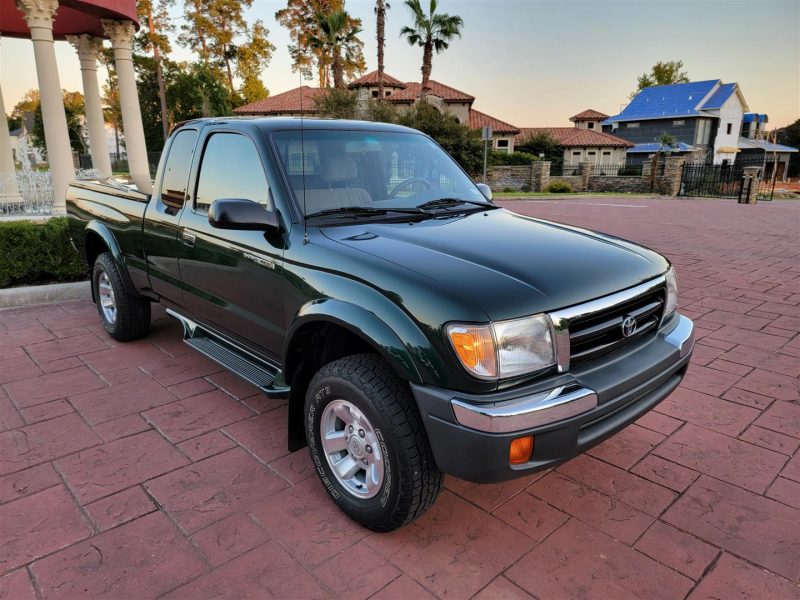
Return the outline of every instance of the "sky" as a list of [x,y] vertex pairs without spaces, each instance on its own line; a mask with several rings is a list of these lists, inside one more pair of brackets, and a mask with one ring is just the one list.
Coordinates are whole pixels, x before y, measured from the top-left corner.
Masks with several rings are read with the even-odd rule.
[[[612,115],[618,113],[636,84],[636,78],[659,60],[682,60],[692,80],[721,79],[726,82],[738,82],[751,111],[769,114],[771,128],[785,126],[800,117],[800,0],[440,0],[440,10],[464,18],[463,36],[452,43],[449,50],[434,57],[432,78],[475,96],[474,108],[517,126],[570,126],[569,117],[589,107]],[[277,48],[262,78],[272,95],[300,85],[300,76],[291,70],[288,32],[274,20],[275,11],[285,6],[285,0],[255,0],[247,13],[248,20],[262,19],[270,31],[269,39]],[[38,87],[31,41],[5,38],[0,41],[0,85],[8,112],[28,89]],[[410,23],[409,11],[401,0],[390,0],[387,25],[386,72],[404,81],[419,81],[422,49],[410,46],[398,36],[401,27]],[[364,52],[369,70],[376,69],[375,19],[372,0],[346,0],[346,10],[363,21]],[[62,88],[81,91],[79,64],[75,51],[65,42],[55,43]],[[191,60],[192,53],[175,45],[172,60]],[[176,8],[173,21],[179,26],[183,22]]]

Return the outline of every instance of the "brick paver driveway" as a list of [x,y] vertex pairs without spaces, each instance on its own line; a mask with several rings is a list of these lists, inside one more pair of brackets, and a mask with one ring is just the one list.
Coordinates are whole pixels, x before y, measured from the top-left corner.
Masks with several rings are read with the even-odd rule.
[[286,453],[286,408],[182,345],[178,326],[159,312],[150,337],[137,343],[116,346],[100,329],[94,308],[89,301],[0,312],[0,598],[107,597],[113,598],[294,597],[398,598],[451,597],[628,598],[735,597],[800,598],[800,288],[800,205],[788,202],[743,206],[727,201],[605,199],[507,203],[516,211],[611,232],[657,248],[678,266],[682,311],[696,320],[699,339],[686,383],[657,409],[594,450],[549,473],[495,486],[478,486],[451,479],[434,508],[415,525],[388,535],[375,535],[352,524],[332,506],[310,469],[306,452]]

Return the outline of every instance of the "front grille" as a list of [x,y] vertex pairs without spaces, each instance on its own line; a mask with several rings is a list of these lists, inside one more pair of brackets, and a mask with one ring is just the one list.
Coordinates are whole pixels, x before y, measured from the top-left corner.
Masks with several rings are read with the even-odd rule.
[[[579,317],[571,321],[569,325],[570,361],[571,365],[590,360],[624,345],[631,343],[655,332],[662,317],[664,300],[664,289],[661,288],[603,310]],[[623,320],[628,316],[633,317],[637,324],[635,331],[628,338],[623,335]]]

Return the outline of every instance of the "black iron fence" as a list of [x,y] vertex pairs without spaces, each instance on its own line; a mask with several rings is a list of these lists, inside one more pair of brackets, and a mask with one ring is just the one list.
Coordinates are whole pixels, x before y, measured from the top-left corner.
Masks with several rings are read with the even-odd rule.
[[578,164],[574,164],[554,163],[556,162],[550,164],[550,176],[575,176],[579,175],[580,170],[580,166]]
[[[688,162],[684,164],[682,174],[679,195],[684,196],[730,198],[737,198],[748,197],[752,185],[758,186],[756,193],[758,198],[764,200],[772,200],[779,163],[774,161],[765,161],[763,157],[753,159],[749,157],[738,160],[733,163],[712,164],[704,162]],[[758,167],[757,178],[757,183],[753,184],[750,178],[745,178],[745,167]]]
[[643,167],[641,163],[637,164],[627,164],[623,162],[621,163],[596,164],[593,171],[594,175],[605,176],[641,176],[643,172]]
[[[129,167],[126,153],[110,153],[111,167],[114,174],[123,175],[129,173]],[[148,161],[150,168],[151,175],[154,176],[157,169],[161,154],[159,150],[158,152],[148,152]],[[92,159],[90,154],[79,154],[80,169],[89,169],[93,168]]]

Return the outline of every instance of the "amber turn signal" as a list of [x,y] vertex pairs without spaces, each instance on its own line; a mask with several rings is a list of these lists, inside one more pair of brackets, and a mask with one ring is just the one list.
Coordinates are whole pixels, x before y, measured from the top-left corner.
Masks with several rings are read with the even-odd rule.
[[524,464],[530,461],[534,445],[534,437],[531,435],[522,437],[513,440],[510,445],[509,456],[509,460],[510,464],[515,465]]

